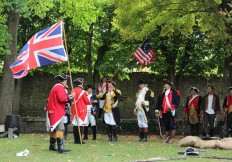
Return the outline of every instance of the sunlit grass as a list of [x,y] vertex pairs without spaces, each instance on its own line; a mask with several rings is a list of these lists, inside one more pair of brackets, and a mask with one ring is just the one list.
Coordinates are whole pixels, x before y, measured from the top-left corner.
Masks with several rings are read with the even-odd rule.
[[[92,162],[96,161],[101,162],[116,162],[127,161],[131,162],[137,160],[145,160],[151,158],[172,158],[183,157],[183,155],[178,155],[178,151],[183,151],[186,149],[178,147],[178,139],[171,145],[162,143],[161,139],[154,135],[150,135],[148,142],[145,143],[137,142],[137,136],[127,136],[121,135],[118,142],[108,142],[106,135],[97,135],[98,140],[95,141],[91,140],[91,136],[89,136],[89,140],[84,144],[80,145],[73,144],[73,138],[71,134],[69,136],[69,140],[64,140],[65,146],[73,151],[67,153],[59,154],[54,151],[48,151],[49,142],[49,138],[47,134],[22,134],[17,138],[13,139],[9,138],[1,138],[0,140],[1,144],[0,149],[0,161],[4,162],[33,161],[39,162],[43,161],[50,162]],[[201,156],[211,156],[230,157],[231,150],[224,150],[208,149],[201,152]],[[16,153],[23,151],[23,150],[28,149],[31,153],[26,157],[16,157]],[[199,159],[195,157],[187,157],[186,161],[217,161],[210,159]]]

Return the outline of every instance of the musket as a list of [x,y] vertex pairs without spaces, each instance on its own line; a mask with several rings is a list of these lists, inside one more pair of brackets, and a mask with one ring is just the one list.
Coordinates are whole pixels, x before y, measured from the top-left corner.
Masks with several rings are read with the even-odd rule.
[[214,159],[227,160],[232,160],[232,158],[228,157],[212,156],[198,156],[198,158],[205,158]]
[[185,160],[188,158],[184,157],[181,157],[177,158],[152,158],[144,160],[140,160],[130,161],[133,162],[150,162],[163,161],[179,160]]

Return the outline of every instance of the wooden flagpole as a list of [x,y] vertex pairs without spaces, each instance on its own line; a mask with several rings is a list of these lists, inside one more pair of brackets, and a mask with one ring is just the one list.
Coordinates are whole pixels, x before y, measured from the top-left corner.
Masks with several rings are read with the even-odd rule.
[[[73,83],[72,79],[71,68],[69,58],[67,44],[65,31],[64,27],[64,23],[62,19],[62,26],[63,30],[62,28],[64,35],[64,43],[67,56],[68,60],[68,69],[70,78],[70,82],[72,91],[73,93]],[[78,130],[80,141],[81,145],[82,143],[82,138],[81,134],[80,127],[78,124],[78,113],[76,105],[75,96],[74,98],[74,105],[76,114],[76,118],[77,122]]]

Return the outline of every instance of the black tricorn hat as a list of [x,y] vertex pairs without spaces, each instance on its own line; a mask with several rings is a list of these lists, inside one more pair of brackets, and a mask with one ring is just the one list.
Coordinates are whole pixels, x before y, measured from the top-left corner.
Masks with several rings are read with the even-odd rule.
[[69,75],[63,74],[59,75],[58,75],[54,77],[55,80],[64,81],[62,80],[67,80],[69,77]]
[[88,88],[95,89],[94,86],[89,84],[89,85],[86,86],[86,90],[90,89]]
[[199,154],[199,152],[195,150],[195,149],[191,147],[187,147],[185,151],[185,155],[193,155],[198,156]]
[[84,78],[78,78],[74,80],[73,83],[77,85],[79,85],[83,83],[84,82]]
[[111,81],[112,85],[116,87],[117,84],[115,83],[117,82]]
[[166,84],[170,84],[168,85],[173,86],[173,84],[170,80],[166,79],[163,79],[163,83]]
[[193,90],[198,93],[201,91],[196,87],[192,87],[189,89],[189,93],[192,89]]
[[231,89],[232,91],[232,87],[229,87],[228,89],[228,93]]
[[144,79],[142,79],[138,81],[138,84],[148,84],[148,81]]

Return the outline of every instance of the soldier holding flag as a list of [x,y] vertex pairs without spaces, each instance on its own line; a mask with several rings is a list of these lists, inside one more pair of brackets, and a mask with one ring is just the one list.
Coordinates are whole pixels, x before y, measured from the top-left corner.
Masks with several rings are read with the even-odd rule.
[[68,95],[67,94],[65,88],[67,84],[68,75],[56,75],[54,79],[58,82],[54,85],[49,94],[48,100],[46,108],[47,112],[47,118],[49,126],[50,138],[50,143],[49,150],[57,151],[57,149],[55,146],[56,141],[57,141],[58,149],[58,153],[61,153],[70,151],[69,149],[65,149],[63,145],[63,141],[64,133],[63,135],[64,127],[63,118],[65,115],[65,109],[66,103],[70,102],[75,95],[76,94]]

